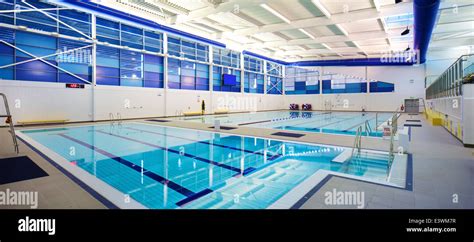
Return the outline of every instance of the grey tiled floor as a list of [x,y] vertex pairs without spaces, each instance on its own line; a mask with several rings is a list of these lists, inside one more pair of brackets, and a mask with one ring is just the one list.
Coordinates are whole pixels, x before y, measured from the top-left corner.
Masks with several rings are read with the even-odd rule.
[[[413,191],[409,191],[372,184],[335,177],[331,178],[321,189],[306,201],[301,208],[308,209],[321,209],[332,208],[336,209],[347,208],[355,208],[354,206],[334,205],[325,205],[325,192],[335,190],[340,191],[363,191],[365,195],[365,209],[381,209],[388,208],[403,209],[420,208],[424,209],[433,208],[444,208],[448,209],[455,208],[474,208],[474,149],[466,148],[457,140],[441,127],[434,127],[429,124],[420,116],[423,127],[412,127],[412,139],[410,145],[410,151],[413,155]],[[453,202],[453,194],[458,195],[458,203]]]

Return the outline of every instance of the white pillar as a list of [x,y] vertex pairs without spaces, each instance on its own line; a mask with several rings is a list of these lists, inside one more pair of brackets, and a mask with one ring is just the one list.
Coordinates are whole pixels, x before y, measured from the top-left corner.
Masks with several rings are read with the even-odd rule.
[[164,81],[163,88],[164,110],[164,115],[167,116],[168,116],[167,98],[168,84],[168,48],[167,37],[168,39],[167,33],[163,33],[163,52],[164,56],[163,65],[163,75]]

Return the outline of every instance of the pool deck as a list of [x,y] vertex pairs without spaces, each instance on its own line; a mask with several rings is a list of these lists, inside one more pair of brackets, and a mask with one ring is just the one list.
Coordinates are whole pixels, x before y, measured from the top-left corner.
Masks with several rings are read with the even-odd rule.
[[[345,205],[328,205],[324,203],[325,193],[334,189],[338,191],[364,192],[365,198],[364,207],[369,209],[376,208],[474,208],[474,149],[466,148],[443,128],[430,126],[421,114],[414,119],[420,119],[423,127],[411,127],[411,137],[410,150],[413,160],[413,191],[409,191],[335,176],[328,178],[297,204],[296,208],[311,209],[334,208],[339,209],[356,207]],[[9,189],[15,191],[39,191],[39,208],[51,209],[70,208],[85,208],[94,209],[107,207],[56,168],[52,164],[19,140],[21,155],[28,156],[39,166],[49,174],[49,176],[30,180],[0,185],[0,192]],[[309,143],[323,144],[352,147],[355,136],[286,131],[290,133],[302,133],[306,135],[298,138],[275,136],[271,134],[282,130],[267,129],[250,127],[240,127],[230,130],[223,130],[219,132],[239,135],[256,136],[266,138]],[[135,121],[165,126],[197,129],[201,130],[214,131],[209,124],[179,121],[163,122],[150,122],[143,119]],[[11,157],[15,156],[7,128],[0,128],[0,139],[3,143],[0,147],[0,158]],[[362,137],[362,148],[387,151],[390,141],[372,137]],[[26,128],[46,128],[94,124],[92,123],[39,126]],[[403,125],[404,120],[411,119],[408,115],[402,115],[398,124]],[[0,209],[13,208],[29,208],[24,206],[0,206]],[[458,203],[453,203],[453,194],[457,194]],[[24,129],[18,126],[17,130]]]

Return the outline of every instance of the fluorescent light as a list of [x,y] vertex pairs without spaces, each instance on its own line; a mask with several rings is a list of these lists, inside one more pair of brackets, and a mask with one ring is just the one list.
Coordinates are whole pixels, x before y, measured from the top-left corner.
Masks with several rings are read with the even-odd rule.
[[192,23],[185,23],[189,26],[200,30],[206,32],[210,33],[214,33],[214,30],[212,30],[203,26]]
[[346,36],[348,36],[349,35],[347,31],[339,24],[336,24],[336,27]]
[[274,15],[287,23],[291,23],[291,21],[282,15],[272,8],[266,4],[260,4],[260,6],[266,10]]
[[322,43],[323,46],[328,49],[331,50],[332,48],[327,45],[328,44]]
[[298,30],[300,31],[309,37],[313,39],[315,39],[315,37],[311,34],[305,30],[301,28]]
[[373,2],[378,13],[379,11],[380,13],[380,5],[381,7],[379,0],[373,0]]
[[312,2],[324,15],[328,18],[332,17],[331,16],[330,12],[325,8],[319,0],[312,0]]

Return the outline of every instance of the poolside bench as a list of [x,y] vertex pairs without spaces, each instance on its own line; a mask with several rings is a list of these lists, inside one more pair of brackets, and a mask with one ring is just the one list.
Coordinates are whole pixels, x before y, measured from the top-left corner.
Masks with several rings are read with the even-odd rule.
[[196,116],[204,114],[200,111],[195,111],[193,112],[183,112],[183,115],[186,116]]
[[56,120],[33,120],[17,121],[17,124],[24,125],[44,124],[49,124],[64,123],[70,120],[68,119],[58,119]]
[[225,114],[229,113],[229,110],[227,109],[219,109],[215,111],[214,110],[214,114]]

